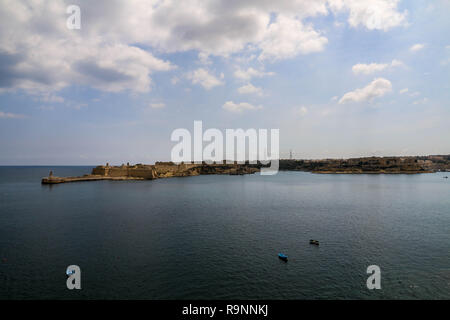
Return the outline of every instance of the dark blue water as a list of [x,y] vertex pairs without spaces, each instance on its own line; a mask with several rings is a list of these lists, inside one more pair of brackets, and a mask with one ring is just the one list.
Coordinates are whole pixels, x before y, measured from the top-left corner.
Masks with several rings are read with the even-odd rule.
[[[282,172],[275,176],[205,176],[163,179],[151,181],[118,182],[104,181],[42,186],[39,179],[51,169],[59,176],[78,175],[90,172],[89,167],[0,167],[0,299],[230,299],[450,299],[450,181],[441,177],[445,174],[399,175],[320,175],[297,172]],[[82,271],[82,290],[69,291],[66,287],[66,267],[72,264],[79,265]],[[381,266],[381,290],[366,289],[366,267],[373,264]],[[278,251],[289,255],[289,262],[285,263],[277,258]],[[320,239],[320,247],[309,246],[309,239]]]

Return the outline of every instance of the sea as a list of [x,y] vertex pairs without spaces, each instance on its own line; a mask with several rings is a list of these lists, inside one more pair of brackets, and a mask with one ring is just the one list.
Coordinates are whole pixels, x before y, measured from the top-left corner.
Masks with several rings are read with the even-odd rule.
[[[28,166],[24,167],[0,167],[0,299],[149,299],[153,300],[192,299],[438,299],[450,299],[450,179],[444,179],[446,173],[381,175],[314,174],[305,172],[280,172],[272,177],[256,174],[239,176],[213,175],[159,179],[150,181],[104,181],[71,183],[56,185],[41,185],[41,179],[53,170],[55,176],[75,176],[90,173],[92,167]],[[76,264],[80,269],[81,290],[68,290],[66,268]],[[367,288],[368,266],[378,266],[380,289]],[[279,252],[288,255],[288,262],[278,259]],[[310,239],[319,240],[319,246],[309,244]]]

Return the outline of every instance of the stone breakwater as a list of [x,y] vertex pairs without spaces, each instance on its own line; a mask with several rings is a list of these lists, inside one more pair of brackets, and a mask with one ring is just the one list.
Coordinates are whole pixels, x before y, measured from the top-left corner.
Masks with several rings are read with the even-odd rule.
[[92,181],[107,180],[119,181],[132,180],[144,180],[143,178],[131,177],[108,177],[96,175],[83,175],[85,176],[75,177],[46,177],[42,179],[42,184],[56,184],[74,182]]
[[42,184],[57,184],[71,182],[107,180],[119,181],[130,180],[151,180],[160,178],[193,176],[211,174],[222,174],[235,175],[252,174],[260,171],[260,165],[242,164],[176,164],[169,162],[158,162],[153,165],[147,165],[139,164],[133,165],[111,166],[107,164],[106,166],[98,166],[93,169],[91,174],[78,177],[56,177],[51,174],[49,176],[42,179]]

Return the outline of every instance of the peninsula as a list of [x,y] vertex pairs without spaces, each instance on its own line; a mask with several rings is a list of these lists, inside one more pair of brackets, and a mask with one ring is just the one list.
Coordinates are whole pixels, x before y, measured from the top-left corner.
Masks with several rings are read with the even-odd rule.
[[52,173],[49,176],[42,179],[42,184],[55,184],[71,182],[109,180],[119,181],[128,180],[151,180],[160,178],[194,176],[212,174],[218,174],[239,175],[256,173],[260,171],[261,164],[228,164],[224,163],[212,164],[199,164],[191,163],[175,164],[172,162],[157,162],[153,165],[146,165],[142,164],[114,166],[108,165],[95,167],[90,174],[78,177],[54,177]]
[[[408,174],[429,173],[441,171],[450,171],[450,155],[433,155],[429,156],[391,157],[369,157],[342,159],[305,160],[283,159],[279,160],[279,170],[286,171],[302,171],[325,174]],[[235,164],[219,163],[209,164],[203,163],[199,164],[189,163],[176,164],[172,162],[157,162],[153,165],[142,164],[114,166],[108,165],[95,167],[90,174],[78,177],[56,177],[52,174],[42,179],[42,184],[55,184],[71,182],[107,180],[117,181],[130,180],[148,180],[171,177],[180,177],[213,174],[222,174],[235,175],[252,174],[260,171],[263,166],[259,163],[255,164]]]

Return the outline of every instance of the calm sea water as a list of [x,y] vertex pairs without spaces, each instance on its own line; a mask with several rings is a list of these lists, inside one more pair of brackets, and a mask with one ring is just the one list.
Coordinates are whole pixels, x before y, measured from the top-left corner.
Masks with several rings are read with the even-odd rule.
[[[39,180],[52,169],[59,176],[78,175],[90,172],[90,167],[0,167],[0,299],[294,299],[450,299],[450,182],[442,173],[415,175],[321,175],[298,172],[282,172],[275,176],[204,176],[128,182],[87,182],[42,187]],[[72,264],[79,265],[82,271],[82,290],[69,291],[66,287],[66,267]],[[369,291],[366,287],[366,267],[373,264],[381,266],[381,290]],[[290,259],[287,264],[277,258],[278,251],[286,253]],[[320,239],[320,247],[309,246],[309,239]]]

